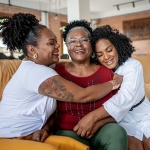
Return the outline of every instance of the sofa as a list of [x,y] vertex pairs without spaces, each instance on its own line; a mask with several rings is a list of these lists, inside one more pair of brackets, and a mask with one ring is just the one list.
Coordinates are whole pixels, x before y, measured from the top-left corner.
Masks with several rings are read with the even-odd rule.
[[[11,78],[19,66],[21,62],[21,60],[0,60],[0,84],[1,82],[0,89],[0,99],[1,101],[3,90],[7,83]],[[150,101],[150,53],[147,53],[149,54],[138,56],[133,56],[133,58],[134,58],[141,62],[142,66],[143,66],[144,74],[144,79],[145,93],[146,95],[149,99]],[[53,143],[52,144],[56,145],[59,149],[61,146],[61,150],[63,150],[63,148],[64,146],[64,150],[70,149],[70,145],[74,145],[74,150],[79,150],[77,149],[84,150],[88,150],[89,148],[83,144],[74,140],[70,138],[67,139],[67,142],[65,142],[64,143],[65,137],[61,137],[59,140],[56,136],[56,141],[60,140],[60,144],[59,145],[57,141],[55,144],[55,140],[51,142]],[[9,145],[10,141],[6,141],[7,145]],[[0,148],[1,146],[1,141],[3,140],[0,140]],[[15,141],[13,142],[11,141],[14,146]],[[66,143],[68,144],[68,146],[65,144]],[[5,150],[7,150],[6,148]]]

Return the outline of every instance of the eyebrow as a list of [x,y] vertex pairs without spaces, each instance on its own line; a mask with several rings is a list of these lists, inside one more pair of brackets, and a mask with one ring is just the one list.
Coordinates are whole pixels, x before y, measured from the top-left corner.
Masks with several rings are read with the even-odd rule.
[[47,39],[49,40],[53,40],[54,41],[56,39]]
[[[105,51],[106,50],[110,47],[112,46],[110,46],[106,47]],[[102,53],[100,52],[95,52],[98,53]]]

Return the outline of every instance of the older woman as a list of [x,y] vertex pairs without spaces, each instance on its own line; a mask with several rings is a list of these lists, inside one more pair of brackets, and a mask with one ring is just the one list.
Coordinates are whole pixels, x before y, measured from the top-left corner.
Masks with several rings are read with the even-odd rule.
[[[92,114],[92,112],[101,107],[103,103],[113,96],[116,91],[112,91],[104,97],[96,101],[85,104],[81,103],[63,102],[58,102],[57,113],[57,120],[56,122],[57,126],[57,130],[56,135],[62,135],[71,137],[91,147],[91,149],[96,149],[119,150],[127,150],[127,137],[126,133],[123,128],[115,123],[110,123],[115,121],[112,117],[105,118],[101,123],[101,128],[97,127],[96,133],[89,139],[83,138],[86,133],[82,132],[82,129],[76,133],[74,128],[82,118],[88,114]],[[93,85],[106,82],[113,79],[113,75],[112,71],[103,66],[99,65],[95,65],[95,64],[90,62],[92,50],[91,42],[90,42],[92,31],[90,25],[87,21],[81,20],[80,21],[76,20],[68,23],[63,34],[64,41],[65,41],[68,48],[68,52],[70,56],[72,61],[54,68],[62,77],[83,87],[87,87]],[[77,135],[81,133],[81,136]]]

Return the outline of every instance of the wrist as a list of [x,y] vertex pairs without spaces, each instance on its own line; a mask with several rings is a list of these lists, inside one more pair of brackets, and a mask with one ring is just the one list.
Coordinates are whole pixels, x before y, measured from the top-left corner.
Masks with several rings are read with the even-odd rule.
[[40,129],[43,130],[47,132],[48,133],[49,133],[49,129],[45,128]]

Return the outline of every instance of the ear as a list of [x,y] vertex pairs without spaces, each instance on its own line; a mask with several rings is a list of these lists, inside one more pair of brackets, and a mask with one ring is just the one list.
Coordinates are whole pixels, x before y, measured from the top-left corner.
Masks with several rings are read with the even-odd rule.
[[36,48],[34,46],[30,45],[27,46],[28,53],[32,55],[36,54]]

